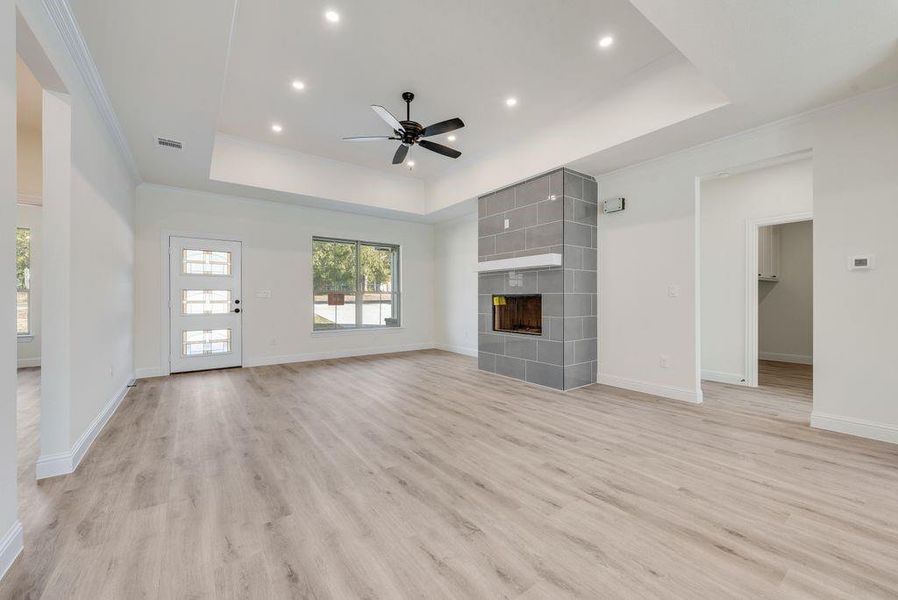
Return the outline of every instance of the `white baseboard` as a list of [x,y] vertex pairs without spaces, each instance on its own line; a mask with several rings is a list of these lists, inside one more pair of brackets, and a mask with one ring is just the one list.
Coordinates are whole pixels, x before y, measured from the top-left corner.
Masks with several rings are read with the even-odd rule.
[[808,355],[802,355],[767,352],[759,352],[759,359],[769,361],[813,365],[813,357]]
[[443,344],[438,343],[434,347],[437,349],[473,357],[478,357],[478,352],[477,348],[470,348],[459,346]]
[[689,390],[675,387],[656,384],[610,375],[600,373],[597,378],[597,383],[672,399],[690,403],[698,404],[703,402],[703,396],[701,390]]
[[701,376],[702,380],[706,380],[728,384],[741,385],[747,385],[744,376],[740,374],[714,371],[708,370],[701,370]]
[[106,404],[100,412],[78,439],[70,451],[66,452],[39,456],[36,465],[36,479],[41,479],[68,474],[74,472],[93,443],[121,403],[134,381],[132,376]]
[[433,342],[424,343],[364,348],[354,348],[345,350],[287,355],[256,357],[245,357],[243,363],[244,367],[266,366],[340,358],[344,358],[401,352],[430,349],[435,347]]
[[41,357],[35,357],[31,358],[17,358],[17,368],[40,367],[41,365]]
[[810,423],[813,428],[822,429],[856,436],[865,438],[898,444],[898,426],[890,424],[870,421],[861,419],[812,411]]
[[154,367],[150,368],[139,368],[135,370],[135,379],[141,379],[165,376],[169,375],[170,373],[163,369],[158,367]]
[[24,546],[23,529],[20,521],[16,520],[10,528],[0,539],[0,579],[2,579],[15,560],[22,551]]

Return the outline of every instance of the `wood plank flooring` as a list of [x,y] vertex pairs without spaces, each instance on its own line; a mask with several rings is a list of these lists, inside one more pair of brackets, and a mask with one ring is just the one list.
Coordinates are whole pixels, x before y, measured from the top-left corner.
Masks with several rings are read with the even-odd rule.
[[280,598],[357,599],[754,598],[897,598],[898,587],[898,446],[809,429],[810,374],[762,364],[762,387],[754,390],[718,384],[705,385],[705,404],[696,406],[598,385],[562,393],[479,372],[473,359],[438,351],[421,352],[181,375],[141,381],[130,393],[75,474],[35,483],[37,370],[21,370],[20,503],[27,548],[0,585],[0,599]]

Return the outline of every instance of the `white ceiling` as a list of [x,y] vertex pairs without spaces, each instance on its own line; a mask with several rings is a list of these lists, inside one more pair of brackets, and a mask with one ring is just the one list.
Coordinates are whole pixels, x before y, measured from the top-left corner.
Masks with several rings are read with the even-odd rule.
[[[458,116],[466,122],[453,145],[443,136],[433,141],[450,144],[464,152],[458,163],[474,161],[593,104],[620,86],[625,78],[676,50],[627,0],[453,0],[395,0],[391,1],[345,0],[335,4],[342,17],[338,24],[327,23],[321,3],[258,0],[240,3],[234,28],[218,130],[245,138],[284,145],[302,152],[393,172],[403,168],[390,164],[397,142],[356,144],[340,141],[343,136],[392,134],[368,106],[381,103],[402,120],[406,113],[400,94],[408,89],[416,94],[411,117],[424,125]],[[418,148],[411,149],[416,165],[412,175],[427,179],[446,173],[454,161]],[[618,42],[606,50],[596,44],[603,35],[613,35]],[[302,80],[307,87],[298,93],[289,86],[293,78]],[[285,127],[282,134],[272,133],[269,126],[274,120]],[[511,110],[504,103],[507,96],[515,96],[520,103]]]
[[597,175],[728,135],[898,82],[898,3],[894,0],[760,0],[749,2],[742,0],[632,0],[633,4],[667,36],[697,68],[714,82],[732,102],[726,106],[575,161],[572,166]]
[[[567,164],[594,174],[715,138],[898,80],[898,4],[893,0],[755,0],[605,0],[456,0],[340,0],[332,4],[343,16],[335,27],[323,19],[325,4],[271,0],[157,0],[153,2],[70,0],[145,181],[283,201],[328,205],[347,210],[390,209],[418,217],[533,173],[534,169]],[[417,93],[411,116],[424,124],[460,115],[467,124],[455,144],[465,154],[456,162],[416,148],[414,172],[389,165],[393,145],[342,143],[342,136],[388,133],[368,106],[378,102],[401,114],[400,93],[407,89]],[[383,208],[370,192],[382,187],[407,196],[402,202]],[[155,148],[154,135],[173,137],[186,143],[182,154]],[[608,32],[617,42],[606,52],[596,48],[597,39]],[[299,94],[289,87],[293,78],[303,79],[307,88]],[[275,137],[268,128],[274,120],[284,125],[284,134]],[[511,111],[502,102],[512,94],[521,102]],[[338,172],[341,185],[327,185]]]

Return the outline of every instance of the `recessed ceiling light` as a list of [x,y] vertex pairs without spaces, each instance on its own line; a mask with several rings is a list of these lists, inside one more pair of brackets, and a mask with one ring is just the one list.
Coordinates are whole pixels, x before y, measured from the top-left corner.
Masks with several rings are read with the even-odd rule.
[[453,142],[457,139],[455,135],[449,135],[447,138],[448,141]]
[[406,163],[409,168],[411,168],[415,166],[415,162],[412,160],[410,160]]
[[607,48],[614,44],[614,38],[610,36],[605,36],[600,39],[598,43],[599,47],[603,48]]
[[328,10],[325,14],[326,20],[332,23],[337,23],[340,19],[339,13],[333,10]]
[[277,123],[273,123],[271,126],[271,130],[275,133],[281,133],[283,130],[283,126]]
[[294,80],[292,83],[292,87],[297,90],[302,90],[305,88],[305,84],[302,81],[298,80]]
[[508,97],[505,102],[508,107],[514,107],[518,103],[517,99],[513,97]]

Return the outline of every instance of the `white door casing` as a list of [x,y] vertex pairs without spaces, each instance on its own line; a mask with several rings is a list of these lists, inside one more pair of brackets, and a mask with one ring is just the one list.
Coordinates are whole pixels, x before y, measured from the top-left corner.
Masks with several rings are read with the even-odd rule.
[[231,241],[171,236],[169,240],[169,259],[170,369],[171,373],[242,366],[241,242]]

